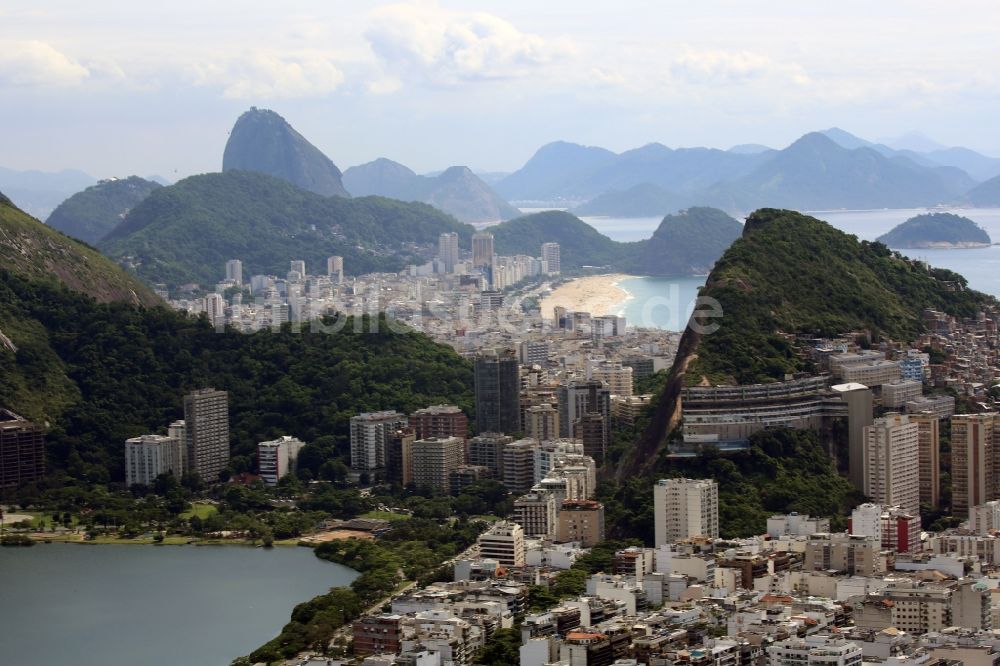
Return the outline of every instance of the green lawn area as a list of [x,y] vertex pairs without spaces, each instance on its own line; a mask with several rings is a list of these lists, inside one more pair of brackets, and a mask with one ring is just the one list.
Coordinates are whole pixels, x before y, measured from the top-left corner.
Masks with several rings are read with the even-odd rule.
[[389,521],[402,520],[406,520],[410,518],[410,515],[389,511],[374,511],[374,510],[362,514],[358,517],[362,518],[387,520]]
[[179,517],[183,519],[189,519],[192,517],[197,516],[199,519],[203,520],[217,513],[217,508],[214,504],[196,503],[192,503],[187,511],[182,512]]

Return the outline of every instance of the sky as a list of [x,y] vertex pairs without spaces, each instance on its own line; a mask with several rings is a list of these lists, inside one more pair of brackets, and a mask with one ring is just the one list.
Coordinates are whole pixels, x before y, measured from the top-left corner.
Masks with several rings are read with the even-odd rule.
[[668,1],[508,0],[501,2],[431,0],[412,2],[175,0],[169,4],[122,1],[4,0],[0,7],[0,166],[17,169],[80,169],[96,177],[156,174],[174,180],[191,174],[219,170],[227,134],[239,114],[252,106],[274,109],[343,168],[387,156],[423,173],[460,163],[484,171],[514,171],[546,142],[564,140],[620,151],[650,143],[724,148],[747,142],[782,148],[807,131],[837,126],[872,140],[918,131],[945,145],[962,145],[1000,157],[1000,73],[999,2],[899,0],[822,2]]

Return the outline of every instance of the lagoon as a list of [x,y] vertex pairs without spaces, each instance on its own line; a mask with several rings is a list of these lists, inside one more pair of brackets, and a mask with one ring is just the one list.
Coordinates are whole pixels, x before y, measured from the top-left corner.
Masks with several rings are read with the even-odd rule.
[[28,548],[0,548],[0,642],[4,665],[40,664],[176,666],[180,664],[227,666],[235,657],[248,653],[275,636],[288,621],[293,607],[336,586],[349,584],[357,575],[353,570],[317,559],[310,549],[287,547],[268,549],[239,546],[178,546],[41,544]]

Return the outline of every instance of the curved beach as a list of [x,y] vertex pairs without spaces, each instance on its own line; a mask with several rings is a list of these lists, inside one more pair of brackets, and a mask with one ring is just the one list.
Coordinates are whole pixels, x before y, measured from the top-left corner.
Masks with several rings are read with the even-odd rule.
[[540,302],[541,315],[547,319],[553,318],[554,307],[564,307],[569,311],[588,312],[595,316],[616,314],[622,310],[623,303],[630,298],[630,293],[620,286],[620,282],[635,277],[627,274],[609,274],[574,279],[556,288]]

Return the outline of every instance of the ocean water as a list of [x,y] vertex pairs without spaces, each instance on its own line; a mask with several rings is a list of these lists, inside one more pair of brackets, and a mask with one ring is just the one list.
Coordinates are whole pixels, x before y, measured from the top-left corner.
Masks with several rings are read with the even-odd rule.
[[[643,277],[623,281],[620,286],[630,293],[630,298],[623,303],[621,311],[631,324],[679,331],[685,326],[697,296],[697,289],[704,285],[705,276],[680,276],[676,277]],[[986,248],[898,250],[903,254],[926,262],[931,265],[952,270],[964,276],[972,288],[1000,297],[1000,244]],[[873,240],[909,218],[928,211],[924,209],[853,210],[813,211],[807,213],[828,222],[833,226],[862,240]],[[649,238],[663,218],[634,218],[584,217],[583,220],[605,235],[617,241],[628,242]],[[1000,242],[1000,208],[982,209],[955,209],[948,211],[970,218],[984,228],[995,242]]]

